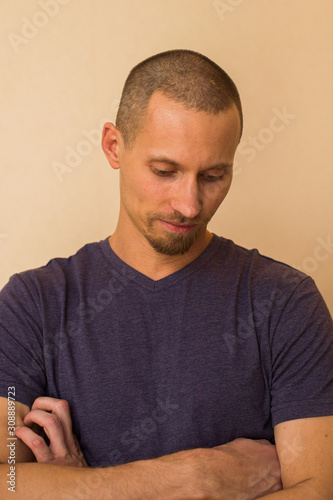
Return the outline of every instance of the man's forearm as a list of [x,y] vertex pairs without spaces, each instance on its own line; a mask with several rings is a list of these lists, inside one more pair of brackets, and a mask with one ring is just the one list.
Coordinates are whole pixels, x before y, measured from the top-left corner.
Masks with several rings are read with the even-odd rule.
[[87,499],[100,498],[110,499],[122,497],[116,496],[112,497],[108,489],[111,482],[111,472],[107,469],[101,469],[79,468],[67,466],[58,466],[46,464],[30,463],[19,463],[15,465],[15,474],[7,475],[10,468],[6,465],[0,465],[0,474],[1,478],[0,487],[0,498],[4,500],[13,499],[13,491],[15,491],[15,500],[21,500],[26,499],[33,500],[37,499],[60,500],[83,498]]
[[[13,499],[13,491],[15,491],[15,500],[46,500],[73,500],[81,498],[88,500],[92,499],[129,500],[184,499],[189,497],[182,493],[182,485],[177,483],[177,476],[172,481],[162,475],[154,465],[152,461],[141,461],[115,467],[101,468],[83,468],[33,463],[19,463],[15,465],[15,474],[10,476],[8,464],[0,464],[0,496],[1,500]],[[13,490],[9,489],[13,483]],[[15,479],[10,483],[11,477]]]
[[[71,500],[82,498],[86,500],[99,498],[107,500],[178,500],[209,499],[232,500],[246,494],[250,500],[281,489],[280,472],[275,447],[271,445],[246,439],[239,439],[230,443],[210,449],[202,449],[185,450],[153,459],[134,462],[113,467],[101,468],[77,467],[69,465],[57,465],[45,463],[16,463],[13,479],[16,500],[26,499]],[[0,476],[9,480],[0,480],[0,499],[12,499],[11,477],[8,465],[0,465]]]

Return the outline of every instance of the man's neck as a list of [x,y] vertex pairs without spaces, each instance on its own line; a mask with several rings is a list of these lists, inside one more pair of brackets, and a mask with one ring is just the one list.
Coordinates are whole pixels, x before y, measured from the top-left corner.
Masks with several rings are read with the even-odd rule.
[[144,275],[155,281],[159,280],[167,276],[172,274],[181,269],[197,258],[205,249],[211,240],[213,235],[207,230],[200,235],[187,253],[182,255],[170,256],[159,253],[154,250],[143,235],[137,235],[137,238],[132,238],[124,234],[118,225],[115,231],[110,237],[109,242],[110,246],[117,256],[127,264]]

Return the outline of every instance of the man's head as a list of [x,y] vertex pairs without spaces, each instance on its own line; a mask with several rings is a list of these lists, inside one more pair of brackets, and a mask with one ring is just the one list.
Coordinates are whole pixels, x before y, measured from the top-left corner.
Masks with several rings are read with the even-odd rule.
[[224,70],[205,56],[191,50],[173,50],[157,54],[141,62],[132,69],[125,83],[116,119],[116,127],[121,131],[125,145],[128,149],[132,146],[136,137],[142,126],[148,107],[149,102],[154,92],[160,92],[171,99],[182,104],[188,109],[214,114],[230,109],[233,103],[236,107],[239,115],[242,134],[243,120],[241,103],[238,91],[234,83]]
[[121,202],[117,233],[121,232],[125,240],[140,242],[147,241],[156,252],[171,256],[186,254],[194,244],[205,239],[207,224],[227,194],[232,180],[232,166],[235,152],[241,136],[242,122],[241,105],[236,87],[223,70],[203,56],[189,51],[171,51],[153,57],[136,66],[126,81],[115,126],[110,123],[105,125],[103,133],[103,149],[111,166],[120,170],[120,188]]

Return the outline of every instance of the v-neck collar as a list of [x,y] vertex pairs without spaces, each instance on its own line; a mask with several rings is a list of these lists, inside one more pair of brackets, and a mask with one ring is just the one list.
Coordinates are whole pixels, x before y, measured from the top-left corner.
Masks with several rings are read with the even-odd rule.
[[219,250],[223,243],[224,239],[213,233],[212,239],[204,250],[199,256],[182,268],[175,272],[158,280],[154,280],[133,268],[127,264],[117,256],[110,246],[108,237],[100,242],[102,252],[106,258],[118,271],[122,275],[134,282],[141,287],[147,288],[152,291],[158,291],[162,289],[168,288],[179,282],[198,270],[210,262],[217,251]]

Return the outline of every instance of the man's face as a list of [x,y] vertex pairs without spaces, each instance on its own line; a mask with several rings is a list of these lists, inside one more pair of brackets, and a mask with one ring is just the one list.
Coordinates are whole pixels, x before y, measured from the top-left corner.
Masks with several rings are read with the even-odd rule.
[[236,108],[214,115],[186,109],[183,105],[172,100],[160,93],[155,93],[151,98],[146,116],[132,148],[128,150],[122,145],[119,151],[121,209],[120,218],[129,232],[130,237],[143,236],[157,252],[172,256],[186,253],[199,236],[205,234],[208,223],[227,194],[232,180],[232,165],[240,134],[240,121]]

